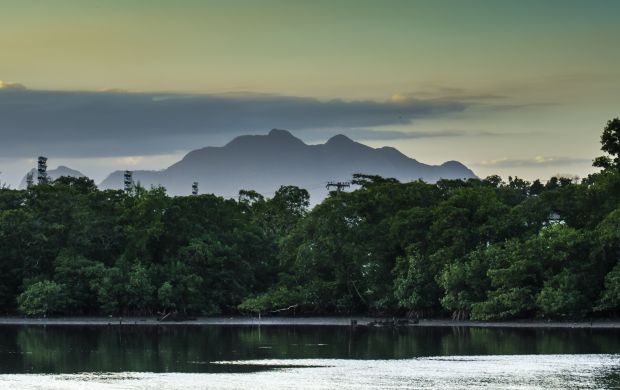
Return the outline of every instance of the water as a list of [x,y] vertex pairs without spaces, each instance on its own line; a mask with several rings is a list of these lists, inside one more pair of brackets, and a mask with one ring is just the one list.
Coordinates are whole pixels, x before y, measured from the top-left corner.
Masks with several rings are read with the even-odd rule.
[[463,389],[620,389],[620,332],[616,330],[518,329],[452,328],[447,327],[388,329],[336,327],[282,326],[259,327],[241,326],[109,326],[98,327],[78,326],[1,326],[0,331],[0,389],[100,389],[231,389],[235,388],[318,389],[408,388]]

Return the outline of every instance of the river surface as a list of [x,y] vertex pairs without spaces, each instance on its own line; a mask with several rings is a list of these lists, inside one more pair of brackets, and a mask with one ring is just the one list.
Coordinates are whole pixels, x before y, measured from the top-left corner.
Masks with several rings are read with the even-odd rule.
[[513,329],[491,328],[417,327],[395,329],[330,326],[12,326],[0,326],[0,389],[256,389],[596,389],[620,389],[620,331],[612,329]]

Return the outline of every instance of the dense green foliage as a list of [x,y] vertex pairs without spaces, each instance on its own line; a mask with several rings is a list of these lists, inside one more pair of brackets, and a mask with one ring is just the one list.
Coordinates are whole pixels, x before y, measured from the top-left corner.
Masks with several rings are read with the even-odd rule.
[[355,192],[333,193],[310,211],[307,190],[283,186],[270,200],[253,191],[242,191],[236,201],[209,195],[169,198],[162,187],[148,190],[138,187],[132,191],[98,190],[90,179],[63,178],[25,190],[0,189],[0,312],[21,312],[28,315],[67,314],[151,314],[175,311],[192,314],[301,312],[314,314],[339,313],[405,314],[423,316],[450,316],[461,319],[566,318],[612,315],[620,313],[620,168],[618,164],[620,120],[615,119],[607,123],[602,139],[603,149],[612,156],[596,159],[605,169],[580,181],[554,177],[545,184],[510,177],[507,183],[495,175],[483,180],[443,180],[431,185],[420,181],[407,183],[369,175],[354,175]]

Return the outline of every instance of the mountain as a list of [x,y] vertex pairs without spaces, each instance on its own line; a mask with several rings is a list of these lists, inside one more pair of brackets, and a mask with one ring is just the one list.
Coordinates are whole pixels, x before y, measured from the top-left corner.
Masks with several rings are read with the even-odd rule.
[[[408,157],[392,147],[374,148],[358,143],[343,135],[335,135],[324,144],[308,145],[285,130],[274,129],[267,135],[248,135],[237,137],[223,147],[207,147],[190,152],[180,161],[162,171],[133,171],[134,180],[144,186],[163,185],[172,195],[186,195],[190,193],[193,181],[199,182],[200,193],[213,193],[227,197],[235,197],[240,189],[252,189],[269,197],[282,185],[296,185],[310,191],[312,203],[318,202],[328,194],[325,188],[327,181],[349,181],[353,173],[361,173],[393,177],[401,181],[422,179],[428,182],[434,182],[442,178],[476,178],[475,174],[461,163],[450,161],[438,166],[426,165]],[[102,189],[123,187],[123,171],[116,171],[109,175],[100,185]]]
[[[57,169],[47,170],[48,176],[52,181],[58,178],[63,176],[70,177],[84,177],[87,176],[78,171],[62,165],[55,168]],[[23,189],[27,187],[26,179],[27,175],[25,175],[21,181],[18,188]],[[34,182],[35,184],[37,181],[37,174],[38,176],[37,170],[34,168],[28,173],[32,173]]]

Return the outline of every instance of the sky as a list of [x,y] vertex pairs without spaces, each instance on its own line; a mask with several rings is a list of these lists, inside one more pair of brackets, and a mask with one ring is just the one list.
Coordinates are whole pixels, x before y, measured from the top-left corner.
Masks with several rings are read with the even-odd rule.
[[438,164],[448,160],[460,160],[481,177],[493,174],[517,176],[530,180],[559,174],[583,177],[592,172],[591,159],[601,154],[599,140],[606,121],[620,115],[620,1],[524,0],[413,1],[317,0],[310,1],[76,0],[0,0],[0,181],[16,186],[40,153],[49,157],[50,168],[65,164],[99,181],[116,169],[164,169],[190,150],[209,145],[223,145],[239,134],[265,134],[272,128],[285,128],[309,143],[319,143],[340,132],[373,147],[392,146],[423,163]]

